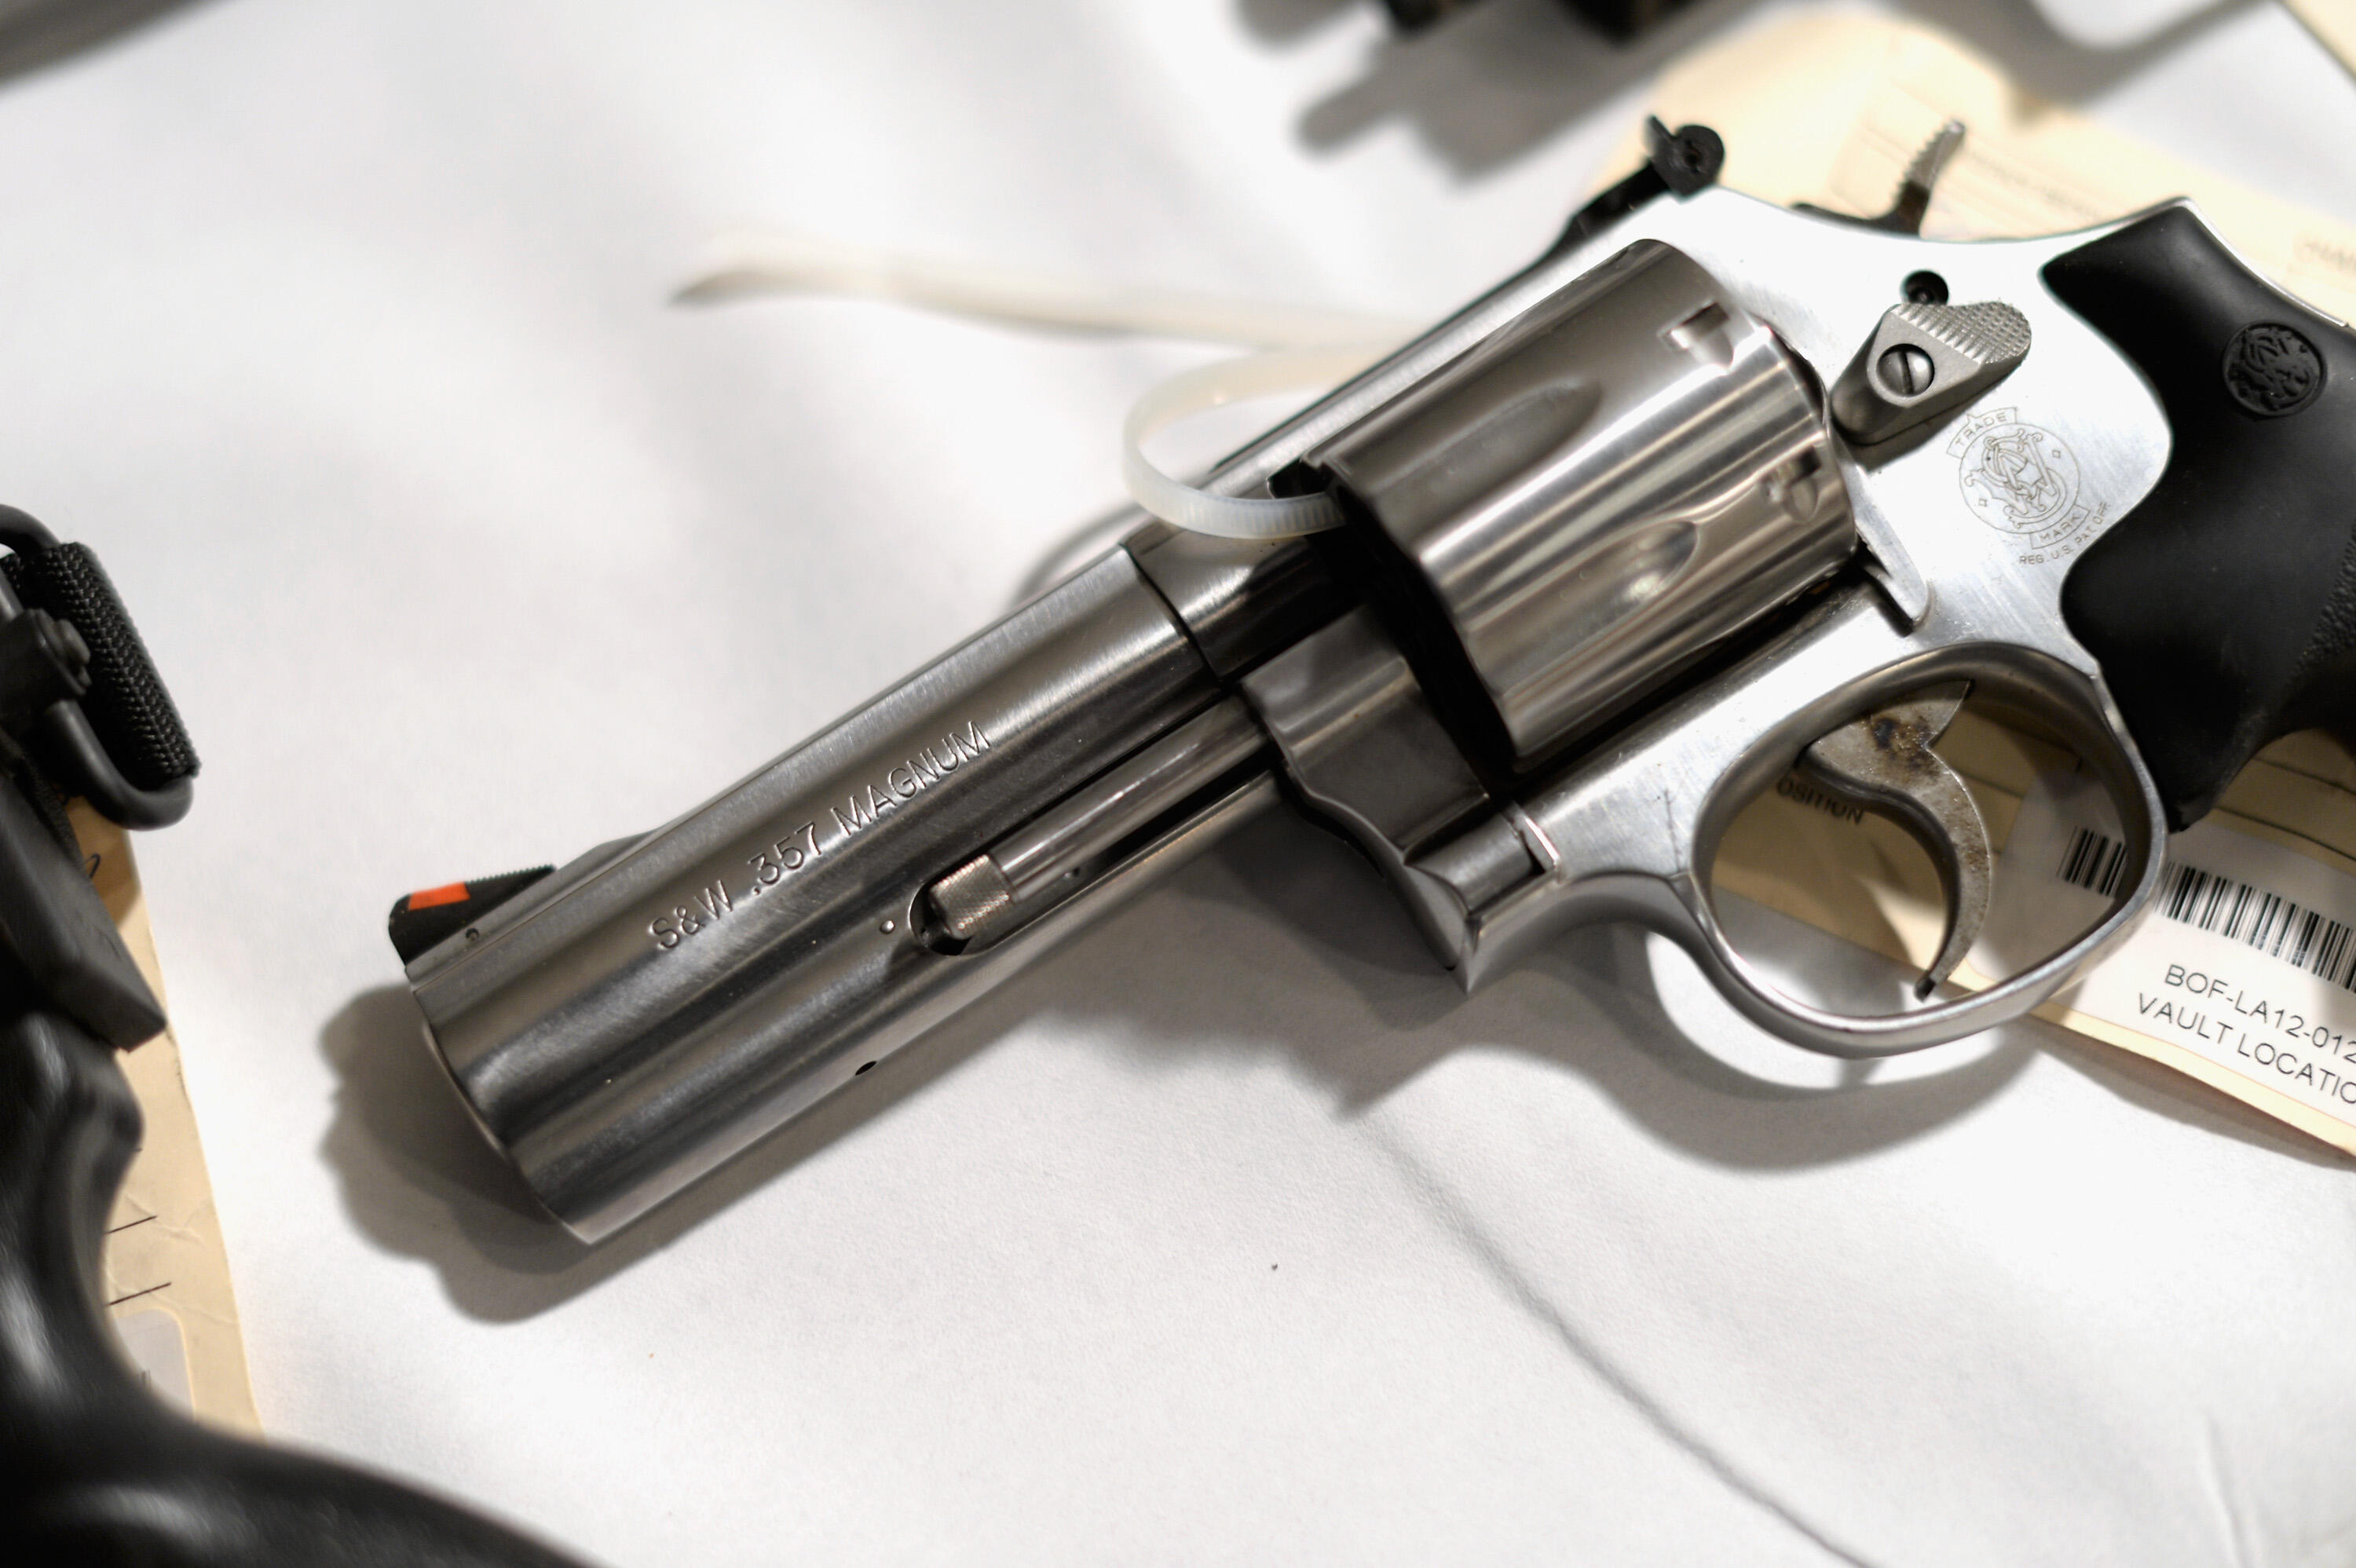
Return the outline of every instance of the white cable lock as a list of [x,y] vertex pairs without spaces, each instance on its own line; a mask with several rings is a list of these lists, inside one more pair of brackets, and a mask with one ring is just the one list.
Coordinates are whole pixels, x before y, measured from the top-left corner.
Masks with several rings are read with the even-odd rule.
[[1124,421],[1122,475],[1130,496],[1152,516],[1191,531],[1238,539],[1279,539],[1333,528],[1343,520],[1337,505],[1325,494],[1282,498],[1226,496],[1184,484],[1155,466],[1142,451],[1144,441],[1179,421],[1237,400],[1290,391],[1322,391],[1365,368],[1389,351],[1390,345],[1361,344],[1344,347],[1280,350],[1214,364],[1173,376],[1141,396]]

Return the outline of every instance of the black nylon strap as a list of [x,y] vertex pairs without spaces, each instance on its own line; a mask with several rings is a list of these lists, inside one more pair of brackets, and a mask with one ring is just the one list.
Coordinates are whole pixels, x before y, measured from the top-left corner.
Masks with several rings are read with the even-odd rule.
[[198,772],[199,763],[185,727],[128,613],[95,555],[78,542],[28,549],[27,540],[14,540],[17,552],[0,560],[0,571],[23,603],[70,623],[91,648],[91,688],[80,703],[99,738],[126,780],[140,789],[155,789]]

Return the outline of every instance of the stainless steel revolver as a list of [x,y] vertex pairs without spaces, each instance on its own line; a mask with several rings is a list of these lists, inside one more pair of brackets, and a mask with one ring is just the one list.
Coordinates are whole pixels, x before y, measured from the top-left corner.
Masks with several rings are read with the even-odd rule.
[[[1954,126],[1917,162],[1890,214],[1869,221],[1763,204],[1713,183],[1723,150],[1707,129],[1654,130],[1650,163],[1582,210],[1547,256],[1228,459],[1206,483],[1226,496],[1328,496],[1341,526],[1307,536],[1239,543],[1139,517],[1119,547],[828,730],[669,825],[559,866],[411,895],[392,923],[430,1038],[474,1115],[562,1222],[600,1239],[820,1100],[1161,875],[1282,800],[1340,829],[1389,877],[1440,963],[1469,988],[1574,923],[1633,920],[1681,943],[1743,1015],[1799,1047],[1862,1059],[1950,1040],[2029,1011],[2130,929],[2160,885],[2163,834],[2202,815],[2249,753],[2283,731],[2356,719],[2356,336],[2251,273],[2183,203],[2062,237],[1944,244],[1915,232]],[[1735,950],[1708,875],[1728,823],[1793,769],[1912,828],[1943,870],[1949,929],[1911,1008],[1857,1017],[1791,997]],[[1990,846],[1969,795],[1931,746],[1966,696],[2072,750],[2108,795],[2124,849],[2108,911],[2067,946],[1969,995],[1942,989],[1987,910]]]

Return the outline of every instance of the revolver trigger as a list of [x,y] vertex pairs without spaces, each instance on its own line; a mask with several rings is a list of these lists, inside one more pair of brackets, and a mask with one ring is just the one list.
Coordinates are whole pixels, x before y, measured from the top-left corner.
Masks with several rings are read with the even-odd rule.
[[1837,729],[1810,745],[1799,759],[1802,770],[1820,784],[1911,829],[1932,855],[1947,896],[1948,919],[1942,946],[1915,987],[1918,997],[1926,997],[1954,970],[1977,937],[1988,911],[1992,886],[1992,853],[1984,822],[1962,778],[1932,750],[1970,692],[1968,681],[1933,688]]

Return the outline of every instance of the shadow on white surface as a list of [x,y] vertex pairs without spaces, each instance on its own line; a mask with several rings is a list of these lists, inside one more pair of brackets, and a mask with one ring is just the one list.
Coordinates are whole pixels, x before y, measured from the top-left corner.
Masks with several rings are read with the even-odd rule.
[[[1699,0],[1630,43],[1614,45],[1555,0],[1484,0],[1418,37],[1387,39],[1371,49],[1360,78],[1306,109],[1298,123],[1301,140],[1314,151],[1334,150],[1396,123],[1408,128],[1461,177],[1472,179],[1528,153],[1618,95],[1638,89],[1677,56],[1765,6],[1758,0]],[[2098,94],[2257,0],[2223,0],[2123,48],[2092,48],[2058,34],[2028,0],[1903,0],[1900,6],[1998,60],[2017,82],[2041,97],[2072,104]],[[1255,37],[1270,45],[1287,46],[1349,9],[1335,0],[1238,0],[1239,16]]]
[[198,0],[0,0],[0,80],[34,71],[104,45],[175,13],[194,8]]
[[1375,12],[1381,0],[1239,0],[1237,10],[1246,26],[1256,37],[1268,42],[1289,43],[1320,29],[1357,6]]
[[[1007,987],[599,1248],[583,1247],[543,1214],[518,1175],[476,1130],[425,1044],[406,987],[376,987],[352,999],[322,1031],[321,1049],[340,1079],[334,1118],[321,1147],[354,1221],[378,1246],[431,1263],[461,1311],[491,1322],[531,1317],[624,1270],[902,1104],[1026,1020],[1048,1017],[1106,1051],[1235,1057],[1239,1065],[1277,1056],[1331,1093],[1336,1121],[1350,1122],[1456,1050],[1525,1053],[1584,1078],[1662,1143],[1728,1169],[1784,1170],[1848,1160],[1931,1133],[1997,1094],[2041,1048],[2144,1108],[2323,1165],[2336,1157],[2161,1070],[2035,1022],[1959,1045],[1879,1081],[1869,1066],[1828,1063],[1769,1040],[1734,1015],[1681,958],[1663,965],[1645,933],[1626,926],[1575,931],[1483,995],[1468,999],[1434,964],[1376,874],[1344,845],[1291,819],[1259,823],[1163,889]],[[1771,915],[1755,935],[1832,970],[1819,989],[1835,997],[1887,983],[1886,962],[1805,933],[1797,947]],[[1292,933],[1290,967],[1265,961],[1271,927]],[[1777,1072],[1777,1052],[1817,1076]],[[1205,974],[1226,974],[1233,985],[1203,985]]]

